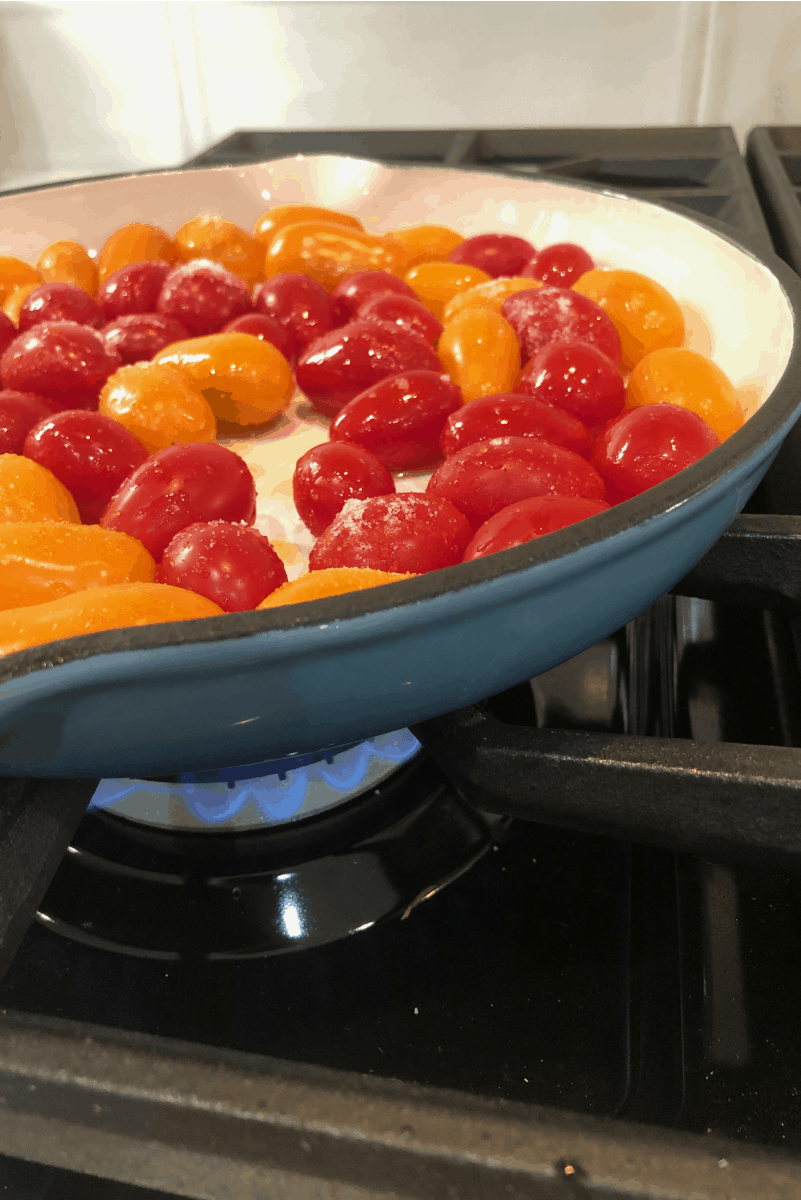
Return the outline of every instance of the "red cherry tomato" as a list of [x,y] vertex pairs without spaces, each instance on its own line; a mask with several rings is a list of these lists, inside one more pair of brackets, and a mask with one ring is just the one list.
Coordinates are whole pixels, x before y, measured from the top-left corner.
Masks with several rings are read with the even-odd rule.
[[610,500],[617,502],[633,497],[658,484],[693,463],[720,444],[718,437],[703,419],[691,410],[668,404],[655,404],[629,410],[603,430],[594,443],[591,458],[592,464],[605,480]]
[[31,331],[16,338],[0,360],[0,375],[4,388],[33,393],[58,402],[61,409],[96,409],[100,391],[107,378],[121,365],[118,355],[106,347],[102,337],[96,330],[73,322],[48,322],[37,326]]
[[236,318],[228,323],[222,331],[226,333],[233,332],[245,333],[267,342],[275,346],[289,363],[293,363],[295,356],[295,345],[292,330],[287,326],[282,325],[273,318],[257,312],[252,312]]
[[398,277],[383,271],[361,271],[341,281],[332,292],[339,324],[343,324],[355,318],[361,306],[375,298],[390,294],[402,296],[416,300],[416,294],[408,284]]
[[0,311],[0,357],[1,359],[6,350],[18,335],[18,331],[14,324],[11,320],[4,312]]
[[159,582],[188,590],[206,597],[227,612],[239,612],[253,609],[287,579],[285,566],[267,539],[254,529],[219,521],[192,524],[174,536],[165,550],[156,576]]
[[419,300],[410,298],[404,295],[387,293],[366,302],[359,308],[357,316],[359,320],[375,321],[400,328],[419,336],[435,348],[443,330],[442,324]]
[[160,260],[151,260],[131,264],[120,269],[106,279],[97,292],[97,300],[106,322],[122,316],[150,313],[155,313],[157,302],[164,282],[174,268],[170,263]]
[[127,478],[112,498],[99,523],[102,527],[127,533],[141,541],[157,561],[174,535],[193,523],[220,520],[251,525],[255,519],[256,499],[255,484],[246,463],[235,453],[216,443],[174,444],[151,456]]
[[467,238],[449,254],[448,261],[477,267],[493,278],[519,275],[526,264],[531,260],[535,252],[534,246],[527,240],[513,235],[500,233],[486,233]]
[[329,414],[335,413],[347,402],[387,376],[416,369],[439,371],[440,365],[436,354],[428,343],[414,334],[370,321],[356,320],[318,339],[309,346],[299,359],[296,368],[296,380],[299,388],[318,409]]
[[156,306],[159,315],[177,320],[185,327],[192,338],[218,332],[230,321],[236,317],[252,311],[253,305],[248,287],[240,278],[218,263],[207,260],[195,260],[174,269],[164,282]]
[[370,451],[390,470],[398,471],[426,466],[440,459],[439,442],[443,427],[449,415],[464,408],[460,391],[448,378],[431,371],[420,370],[390,376],[358,395],[342,408],[332,424],[330,431],[330,440],[352,443]]
[[31,393],[26,393],[7,390],[0,392],[0,454],[11,454],[22,455],[26,436],[30,430],[58,410],[54,403]]
[[120,316],[100,330],[107,349],[116,353],[124,365],[150,360],[162,349],[171,343],[187,339],[188,333],[179,322],[170,318],[161,317],[154,313]]
[[523,544],[538,537],[551,533],[608,509],[608,503],[583,498],[547,495],[534,497],[511,505],[497,513],[481,526],[466,549],[463,561],[470,561]]
[[454,565],[460,561],[472,534],[469,524],[453,505],[440,497],[407,493],[396,495],[349,501],[313,547],[310,557],[311,571],[335,567],[360,567],[399,573],[422,573]]
[[255,311],[273,319],[292,335],[296,355],[302,354],[311,342],[333,330],[337,324],[335,304],[331,296],[320,283],[310,277],[293,273],[281,273],[259,285],[254,292]]
[[30,431],[24,442],[23,454],[51,471],[73,496],[83,523],[97,523],[109,501],[125,479],[147,459],[148,453],[144,446],[120,423],[100,413],[81,410],[67,410],[48,417]]
[[520,273],[524,277],[532,278],[546,285],[561,288],[569,288],[581,275],[594,268],[594,261],[583,248],[573,243],[560,243],[541,249]]
[[359,446],[342,443],[329,442],[309,450],[297,462],[293,478],[293,499],[301,520],[316,537],[323,533],[349,499],[363,499],[395,493],[395,484],[389,471],[375,456]]
[[98,329],[103,323],[103,314],[97,302],[82,289],[71,283],[51,282],[38,287],[26,298],[21,307],[19,317],[19,332],[23,333],[44,322],[55,321],[68,321]]
[[625,387],[620,373],[608,358],[592,345],[580,342],[564,343],[557,342],[547,346],[536,354],[524,368],[520,384],[521,391],[572,414],[583,421],[593,435],[622,411],[625,400]]
[[473,443],[506,436],[536,438],[586,456],[590,452],[592,441],[589,431],[581,421],[567,412],[528,396],[513,394],[498,394],[477,399],[463,406],[448,417],[440,439],[441,451],[446,458]]
[[599,474],[585,459],[564,448],[531,438],[503,437],[469,445],[446,460],[431,477],[425,494],[448,499],[465,515],[474,530],[502,509],[518,501],[539,495],[581,496],[593,500],[605,500],[604,484]]
[[621,359],[620,338],[609,316],[593,301],[569,289],[553,288],[541,288],[536,290],[516,293],[505,300],[502,307],[502,314],[516,332],[524,359],[532,357],[550,343],[581,341],[591,344],[607,356],[615,366],[619,367]]

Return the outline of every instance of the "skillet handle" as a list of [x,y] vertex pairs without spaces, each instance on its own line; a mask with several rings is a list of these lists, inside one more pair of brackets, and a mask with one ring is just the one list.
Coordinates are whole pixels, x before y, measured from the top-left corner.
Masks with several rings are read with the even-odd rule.
[[801,608],[801,516],[744,514],[739,516],[705,556],[673,589],[675,595],[795,612]]
[[801,866],[801,751],[794,748],[694,742],[690,740],[514,726],[495,719],[483,705],[475,705],[415,725],[412,731],[466,800],[478,809],[587,833],[617,837],[690,853],[714,860]]

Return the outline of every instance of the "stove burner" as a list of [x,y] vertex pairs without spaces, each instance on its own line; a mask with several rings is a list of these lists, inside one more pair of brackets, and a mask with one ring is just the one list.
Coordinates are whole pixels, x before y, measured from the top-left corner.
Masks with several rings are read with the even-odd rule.
[[[390,918],[405,915],[473,865],[487,851],[507,819],[484,816],[465,804],[415,741],[412,759],[376,784],[368,784],[364,745],[343,755],[352,779],[361,771],[358,796],[301,819],[267,821],[246,830],[218,823],[212,828],[135,819],[96,807],[84,818],[36,916],[43,925],[67,937],[109,950],[155,959],[233,959],[268,955],[330,943]],[[337,755],[333,765],[321,762],[298,770],[337,770],[340,786],[349,782]],[[384,750],[411,749],[408,741],[386,744]]]
[[400,730],[340,749],[211,772],[180,774],[175,781],[111,779],[100,782],[87,811],[106,810],[149,826],[209,831],[224,828],[238,831],[269,827],[306,818],[352,799],[378,785],[421,750],[419,743],[408,730]]

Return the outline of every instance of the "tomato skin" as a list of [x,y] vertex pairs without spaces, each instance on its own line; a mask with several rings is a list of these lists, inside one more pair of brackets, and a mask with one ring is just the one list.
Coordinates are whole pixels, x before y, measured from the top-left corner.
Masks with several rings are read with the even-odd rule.
[[5,352],[18,335],[18,331],[14,324],[11,320],[4,312],[0,311],[0,359]]
[[521,391],[572,414],[584,423],[593,435],[622,411],[625,400],[625,388],[621,375],[608,358],[591,344],[579,342],[555,342],[543,348],[529,362],[524,369],[520,384]]
[[123,267],[135,263],[145,261],[163,260],[170,264],[179,263],[183,257],[163,229],[146,223],[132,223],[121,227],[112,233],[101,248],[97,261],[98,276],[100,284]]
[[350,499],[363,499],[395,493],[395,484],[390,472],[373,454],[359,446],[341,442],[329,442],[313,448],[297,460],[293,480],[293,499],[300,518],[315,537],[319,537],[331,523]]
[[360,307],[372,299],[390,294],[404,296],[416,301],[416,294],[408,284],[396,276],[384,271],[362,271],[348,277],[337,284],[332,294],[335,304],[338,324],[343,324],[355,318]]
[[254,292],[255,311],[273,319],[291,334],[295,356],[301,355],[311,342],[333,330],[337,324],[335,304],[331,296],[320,283],[303,275],[291,273],[282,273],[259,285]]
[[296,367],[297,386],[317,408],[332,415],[340,410],[347,402],[387,376],[418,369],[438,371],[439,361],[436,354],[427,342],[414,334],[370,321],[356,320],[316,340],[301,354]]
[[92,297],[96,296],[98,280],[97,266],[83,245],[73,240],[60,240],[50,244],[42,251],[37,259],[36,268],[43,282],[68,282],[76,285]]
[[218,263],[240,279],[250,288],[261,278],[264,255],[263,246],[247,231],[230,221],[215,215],[201,214],[184,223],[173,236],[173,242],[180,257],[186,262],[199,259],[208,259]]
[[660,483],[693,463],[720,444],[719,438],[706,421],[690,410],[667,404],[654,404],[629,410],[605,428],[595,441],[590,462],[605,480],[609,496],[618,502],[631,498]]
[[216,439],[217,423],[209,404],[185,376],[174,367],[151,362],[137,362],[123,367],[110,378],[100,395],[99,412],[123,426],[152,454],[175,443],[212,442]]
[[385,271],[400,275],[406,268],[408,255],[402,246],[387,239],[332,222],[309,221],[282,227],[270,242],[265,255],[264,274],[267,279],[282,273],[300,273],[310,276],[328,290],[333,290],[337,284],[358,272],[369,271]]
[[163,260],[151,260],[130,264],[121,268],[108,277],[98,290],[97,301],[107,322],[119,317],[145,313],[155,313],[159,295],[166,279],[174,269],[171,264]]
[[443,314],[447,306],[457,294],[469,290],[482,283],[492,282],[487,273],[476,267],[447,261],[426,261],[407,271],[404,279],[412,288],[419,301],[439,320],[444,320]]
[[32,428],[58,411],[58,406],[34,394],[6,390],[0,392],[0,454],[9,454],[22,455],[25,439]]
[[467,562],[523,544],[538,537],[554,532],[608,509],[610,505],[605,502],[578,497],[547,495],[531,498],[511,505],[499,511],[479,528],[465,552],[463,561]]
[[618,368],[621,360],[620,338],[610,317],[592,300],[570,289],[543,287],[535,291],[518,293],[509,297],[503,304],[501,312],[517,334],[524,359],[530,358],[553,342],[586,342],[602,352]]
[[184,340],[188,337],[187,331],[179,322],[170,318],[161,317],[154,313],[142,313],[119,317],[105,325],[100,331],[107,349],[117,354],[123,366],[150,360],[163,349],[174,342]]
[[581,247],[572,243],[558,243],[540,250],[523,269],[520,274],[538,281],[544,285],[565,288],[571,287],[583,274],[594,269],[594,262],[588,253]]
[[0,374],[4,388],[34,393],[57,402],[64,409],[96,409],[100,391],[106,380],[121,364],[118,356],[106,347],[101,335],[95,330],[76,322],[45,322],[16,338],[0,360]]
[[727,376],[714,362],[691,350],[680,348],[664,348],[652,352],[639,362],[629,377],[626,394],[626,407],[631,408],[661,403],[682,407],[694,412],[708,423],[722,442],[743,425],[745,418],[736,391]]
[[31,292],[21,307],[18,325],[19,332],[23,333],[46,321],[70,321],[98,329],[103,323],[103,315],[98,303],[82,289],[73,284],[62,282],[52,282],[43,284]]
[[535,254],[535,247],[527,240],[513,235],[500,233],[486,233],[467,238],[448,255],[449,261],[476,267],[483,271],[492,278],[518,275]]
[[374,454],[391,472],[427,466],[440,458],[439,440],[445,422],[451,414],[463,408],[461,392],[450,380],[432,371],[409,371],[386,378],[357,396],[341,409],[330,428],[330,439],[335,442],[346,442],[360,446]]
[[443,330],[441,322],[415,298],[400,294],[385,293],[361,304],[356,317],[361,320],[374,321],[396,327],[421,337],[435,349]]
[[127,478],[112,498],[99,522],[102,527],[127,533],[141,541],[157,561],[168,544],[177,533],[191,524],[216,520],[252,524],[255,518],[256,504],[255,484],[246,463],[231,451],[215,443],[175,444],[153,455]]
[[221,521],[192,524],[175,535],[165,549],[157,574],[158,582],[187,589],[210,600],[226,612],[240,612],[254,609],[278,587],[288,581],[284,565],[267,538],[254,529]]
[[315,221],[338,224],[363,232],[362,222],[354,216],[323,207],[298,203],[276,206],[269,209],[258,218],[254,225],[252,235],[266,248],[281,229],[291,225]]
[[521,358],[517,337],[511,325],[498,313],[489,309],[468,309],[461,312],[446,325],[438,345],[438,353],[443,368],[461,391],[466,403],[481,397],[510,391],[514,388],[520,372]]
[[294,338],[290,329],[280,324],[272,318],[261,313],[253,312],[238,317],[229,322],[223,329],[222,333],[245,333],[267,342],[275,346],[289,363],[293,363],[295,356],[295,349]]
[[292,371],[287,361],[273,344],[244,333],[228,332],[171,344],[156,355],[154,363],[176,367],[191,385],[205,398],[217,419],[244,426],[264,423],[274,418],[289,406],[295,387]]
[[444,457],[448,458],[470,444],[499,437],[534,437],[585,456],[589,455],[592,444],[591,436],[585,425],[573,415],[531,396],[508,393],[502,393],[477,399],[463,406],[449,416],[443,428],[440,445]]
[[66,410],[49,417],[33,428],[25,439],[23,453],[52,472],[69,491],[78,507],[82,523],[98,522],[110,499],[125,479],[147,459],[148,451],[126,428],[111,418],[100,413],[81,410]]
[[678,348],[683,345],[685,337],[684,317],[680,306],[667,290],[651,278],[636,272],[623,270],[600,270],[595,269],[581,276],[574,285],[575,294],[591,298],[605,311],[614,324],[620,339],[623,368],[630,371],[647,355],[664,348]]
[[185,327],[191,336],[201,336],[216,333],[236,317],[252,311],[253,306],[248,286],[237,276],[218,263],[205,260],[196,260],[174,269],[163,284],[155,309],[160,316],[175,319]]
[[312,549],[309,562],[312,571],[336,567],[363,567],[400,574],[421,573],[444,568],[459,563],[472,535],[469,524],[453,505],[440,497],[407,493],[396,495],[349,501]]
[[518,501],[539,495],[581,496],[593,500],[605,500],[605,491],[602,477],[585,459],[566,449],[532,438],[501,437],[471,444],[450,457],[433,473],[425,494],[447,498],[469,521],[474,531],[497,512]]

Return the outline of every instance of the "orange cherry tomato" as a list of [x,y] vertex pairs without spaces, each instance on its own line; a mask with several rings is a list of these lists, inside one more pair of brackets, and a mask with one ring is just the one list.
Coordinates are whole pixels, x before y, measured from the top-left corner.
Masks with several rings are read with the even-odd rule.
[[18,289],[29,285],[32,289],[41,284],[42,280],[38,271],[22,260],[11,256],[0,256],[0,304],[5,306],[6,300]]
[[173,366],[145,362],[123,366],[108,379],[100,394],[99,411],[123,425],[140,441],[151,454],[176,443],[211,442],[216,441],[217,427],[214,413],[196,385],[180,370]]
[[78,510],[71,494],[49,469],[22,455],[4,454],[0,456],[0,522],[17,522],[24,521],[81,523]]
[[685,324],[680,306],[665,288],[648,277],[633,271],[594,269],[581,276],[572,289],[588,297],[605,310],[615,325],[621,341],[623,369],[630,370],[644,357],[657,349],[682,347],[685,336]]
[[453,382],[459,387],[466,402],[483,396],[512,391],[520,371],[520,353],[518,341],[513,329],[501,315],[488,309],[467,309],[456,317],[445,328],[439,342],[438,351],[441,363]]
[[424,262],[439,261],[446,261],[451,253],[466,239],[446,226],[433,225],[420,225],[407,229],[391,231],[387,236],[404,246],[408,253],[408,270]]
[[286,358],[270,343],[247,334],[233,332],[212,335],[174,343],[159,353],[153,362],[173,365],[181,370],[203,395],[218,419],[240,426],[262,424],[271,420],[288,407],[294,391],[294,379]]
[[416,577],[412,574],[393,573],[367,568],[329,568],[312,572],[297,579],[283,584],[258,605],[258,609],[264,609],[319,599],[326,597],[364,589]]
[[337,224],[359,231],[363,231],[363,224],[357,217],[331,209],[314,205],[298,204],[287,204],[273,207],[262,214],[255,223],[252,231],[253,237],[259,241],[265,249],[281,229],[291,225],[310,222],[322,222],[328,224]]
[[464,291],[457,292],[446,305],[443,312],[443,324],[447,324],[457,315],[468,308],[484,308],[500,313],[505,300],[511,295],[521,291],[533,290],[543,286],[535,280],[519,277],[500,277],[476,285]]
[[103,529],[97,525],[56,524],[45,522],[18,522],[0,525],[0,610],[42,603],[91,588],[126,582],[152,582],[155,578],[155,561],[141,543],[125,534]]
[[96,587],[44,603],[10,609],[0,613],[0,655],[74,636],[107,630],[222,615],[222,610],[210,600],[187,590],[153,582],[129,582]]
[[99,283],[103,283],[108,277],[123,267],[142,261],[160,260],[173,264],[183,261],[182,257],[170,237],[161,228],[145,223],[131,223],[118,228],[105,242],[99,254],[97,262]]
[[655,351],[640,361],[629,377],[626,396],[626,407],[631,408],[660,403],[668,403],[689,409],[704,419],[722,442],[742,426],[745,420],[735,389],[725,374],[715,363],[694,351],[678,348],[666,348]]
[[9,318],[15,326],[19,326],[20,315],[22,306],[30,294],[42,285],[37,283],[24,285],[17,288],[7,297],[3,304],[3,311]]
[[260,242],[245,230],[233,223],[217,216],[207,215],[198,215],[182,225],[173,236],[173,242],[186,262],[199,258],[209,259],[219,263],[252,287],[262,277],[264,250]]
[[76,241],[63,240],[52,243],[41,252],[35,265],[44,282],[64,282],[74,284],[92,296],[96,294],[98,283],[98,274],[97,267],[85,247]]
[[445,306],[456,294],[490,281],[490,276],[478,268],[461,264],[437,261],[423,263],[410,269],[403,278],[410,285],[420,300],[438,319],[442,320]]
[[269,245],[265,257],[264,274],[267,279],[282,273],[301,273],[309,276],[331,291],[342,280],[360,271],[385,271],[399,276],[405,269],[407,255],[404,248],[390,239],[343,227],[334,223],[307,222],[286,226],[279,231]]

